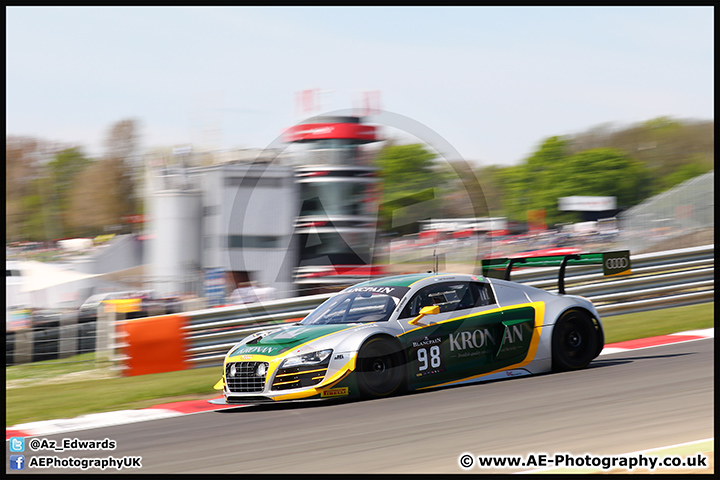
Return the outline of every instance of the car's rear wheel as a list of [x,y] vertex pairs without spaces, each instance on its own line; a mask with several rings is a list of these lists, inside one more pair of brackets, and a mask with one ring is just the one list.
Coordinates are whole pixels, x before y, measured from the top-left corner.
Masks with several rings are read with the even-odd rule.
[[552,365],[553,371],[560,371],[575,370],[585,368],[599,353],[601,338],[600,326],[586,312],[571,310],[562,315],[555,325],[552,338]]
[[403,391],[405,386],[405,374],[403,356],[399,346],[391,340],[375,336],[366,342],[359,351],[357,365],[358,385],[362,398],[375,398],[386,397]]

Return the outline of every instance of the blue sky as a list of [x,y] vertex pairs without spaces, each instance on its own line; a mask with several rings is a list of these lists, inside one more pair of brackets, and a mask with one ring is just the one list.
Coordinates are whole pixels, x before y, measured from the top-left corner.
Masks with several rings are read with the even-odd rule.
[[380,108],[416,121],[437,133],[467,160],[480,165],[521,163],[546,137],[580,132],[601,124],[629,125],[663,115],[684,119],[714,120],[714,12],[712,7],[469,7],[377,8],[119,7],[6,7],[6,135],[24,135],[83,146],[88,155],[100,156],[107,131],[114,122],[130,117],[139,120],[143,150],[189,144],[199,148],[265,148],[285,129],[310,114],[297,110],[296,93],[310,88],[319,90],[317,114],[362,106],[363,91],[380,91]]

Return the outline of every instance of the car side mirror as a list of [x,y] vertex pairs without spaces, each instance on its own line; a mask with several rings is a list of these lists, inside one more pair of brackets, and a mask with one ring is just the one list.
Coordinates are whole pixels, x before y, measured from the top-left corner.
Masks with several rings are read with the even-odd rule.
[[409,324],[414,325],[423,317],[427,315],[434,315],[439,314],[440,310],[439,306],[436,305],[432,306],[428,306],[422,307],[420,311],[418,316],[408,322]]

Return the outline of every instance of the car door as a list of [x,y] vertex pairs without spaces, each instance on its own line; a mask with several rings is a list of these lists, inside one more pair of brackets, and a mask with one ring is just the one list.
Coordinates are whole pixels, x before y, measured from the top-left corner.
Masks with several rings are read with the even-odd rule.
[[[503,341],[503,312],[498,306],[489,284],[485,282],[447,281],[424,287],[410,299],[397,318],[406,330],[400,337],[404,343],[408,360],[409,388],[416,389],[439,385],[491,371]],[[438,306],[439,313],[422,317],[416,323],[412,323],[424,306]]]
[[502,329],[500,333],[501,341],[498,346],[494,361],[494,368],[499,369],[516,365],[524,360],[537,347],[540,331],[540,324],[536,325],[537,319],[541,321],[544,314],[544,304],[540,302],[532,302],[522,290],[513,284],[494,282],[493,289],[499,305],[502,311]]

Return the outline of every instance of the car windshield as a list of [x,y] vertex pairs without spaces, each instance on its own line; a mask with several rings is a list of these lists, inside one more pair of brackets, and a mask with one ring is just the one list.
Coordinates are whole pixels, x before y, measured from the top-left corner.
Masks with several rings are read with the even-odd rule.
[[388,320],[395,308],[399,300],[399,298],[383,293],[364,291],[357,291],[348,293],[341,293],[329,299],[304,319],[300,324],[307,325],[338,324],[380,322]]

